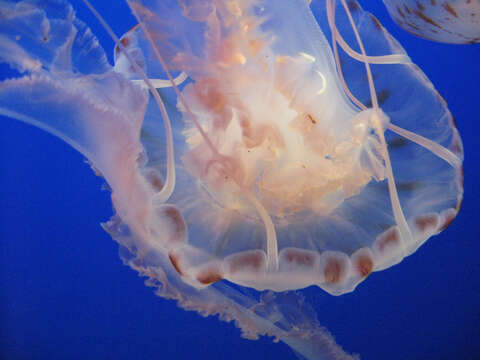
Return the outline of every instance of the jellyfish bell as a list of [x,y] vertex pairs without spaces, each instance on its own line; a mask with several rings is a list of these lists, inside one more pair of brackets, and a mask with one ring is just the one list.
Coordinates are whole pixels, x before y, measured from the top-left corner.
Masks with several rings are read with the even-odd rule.
[[254,0],[128,1],[139,24],[119,39],[108,29],[115,41],[115,66],[109,66],[102,48],[85,25],[75,18],[72,8],[62,0],[1,2],[0,58],[20,71],[22,76],[0,82],[0,113],[49,130],[82,152],[110,185],[116,215],[103,226],[120,245],[122,260],[145,277],[161,297],[178,300],[180,305],[206,315],[219,314],[225,320],[235,320],[247,338],[267,333],[285,342],[308,358],[349,358],[318,325],[309,306],[302,304],[302,316],[291,316],[299,301],[296,294],[262,297],[252,290],[286,291],[315,285],[336,296],[350,291],[370,274],[396,264],[433,235],[443,230],[456,217],[462,197],[462,143],[445,102],[400,46],[371,14],[365,13],[356,2],[319,1],[311,6],[322,8],[315,18],[305,0],[265,1]]
[[[177,171],[178,180],[168,206],[175,206],[175,216],[166,216],[163,209],[151,220],[152,226],[167,225],[156,229],[156,234],[167,234],[154,240],[176,239],[165,244],[170,261],[183,280],[200,289],[222,279],[260,290],[286,291],[316,285],[334,295],[349,292],[372,272],[389,267],[413,252],[428,237],[438,232],[456,210],[461,199],[461,186],[458,182],[461,160],[460,140],[445,105],[401,49],[373,17],[362,12],[355,2],[348,5],[353,17],[368,24],[359,29],[362,41],[372,49],[373,74],[379,84],[391,81],[389,94],[403,93],[414,85],[419,97],[409,102],[392,94],[387,113],[382,106],[358,108],[345,93],[345,86],[371,103],[367,78],[361,86],[338,77],[336,62],[324,35],[306,6],[288,2],[276,5],[244,1],[228,6],[221,2],[131,3],[141,25],[124,37],[126,43],[141,49],[148,64],[160,70],[157,49],[164,57],[169,71],[186,74],[190,80],[173,89],[163,90],[162,95],[176,105],[181,120],[173,124],[177,137],[175,148],[180,159]],[[330,26],[343,30],[334,32],[344,44],[355,44],[355,38],[346,16],[336,18],[334,4],[328,1]],[[431,133],[426,122],[419,126],[414,119],[422,116],[417,107],[426,107],[431,104],[431,119],[441,118],[440,128]],[[441,186],[423,171],[428,162],[435,163],[435,174],[442,174]],[[387,141],[393,134],[403,136],[404,144],[401,149],[388,146]],[[342,66],[345,78],[355,65],[345,59]],[[386,77],[388,64],[396,71]],[[363,54],[350,48],[359,60]],[[184,29],[181,34],[166,29]],[[197,34],[193,40],[183,34]],[[352,41],[343,41],[350,33]],[[153,202],[161,209],[166,205]],[[457,184],[453,191],[450,180]]]
[[427,39],[440,42],[460,44],[468,44],[480,42],[480,2],[473,0],[455,0],[451,1],[439,0],[424,1],[408,0],[384,0],[385,5],[394,21],[405,30],[417,36]]

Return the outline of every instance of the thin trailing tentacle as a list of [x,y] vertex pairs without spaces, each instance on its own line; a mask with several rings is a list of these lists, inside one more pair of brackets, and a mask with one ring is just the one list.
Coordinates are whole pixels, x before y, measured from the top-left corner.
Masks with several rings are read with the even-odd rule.
[[384,128],[382,124],[382,117],[379,106],[369,61],[367,57],[365,49],[357,28],[347,4],[345,0],[341,0],[349,20],[362,54],[367,74],[372,105],[375,111],[372,118],[373,124],[376,128],[382,145],[384,161],[386,166],[389,194],[395,220],[398,226],[401,235],[404,241],[414,241],[401,206],[394,178],[393,171],[384,134]]
[[[154,79],[150,78],[149,80],[152,86],[156,89],[164,88],[168,88],[172,87],[172,84],[169,79]],[[173,79],[173,83],[177,86],[183,83],[188,77],[188,76],[185,72],[181,72],[177,77]],[[149,87],[147,83],[146,84],[144,80],[130,80],[133,82],[137,84],[143,88],[149,89]]]
[[270,216],[264,207],[252,193],[248,191],[247,196],[254,206],[259,214],[264,223],[266,232],[267,250],[267,271],[274,271],[278,270],[279,263],[278,256],[278,244],[274,225],[272,221]]
[[[203,139],[220,163],[224,163],[228,170],[232,164],[225,164],[225,161],[228,161],[218,150],[202,127],[193,113],[184,97],[178,88],[169,70],[167,65],[154,41],[150,32],[133,5],[131,1],[127,0],[127,2],[144,33],[156,56],[167,76],[180,102],[183,106],[193,122]],[[270,270],[274,270],[278,269],[278,246],[276,237],[275,228],[270,216],[263,206],[254,195],[251,190],[243,186],[241,182],[234,176],[232,170],[232,178],[236,185],[245,193],[247,198],[251,201],[263,222],[265,227],[265,233],[267,244],[267,257]]]
[[326,5],[327,17],[332,36],[332,45],[334,53],[334,57],[337,70],[340,79],[346,94],[354,104],[358,106],[361,110],[365,110],[368,108],[352,94],[344,78],[343,73],[339,59],[337,42],[338,44],[338,36],[340,36],[335,24],[335,3],[333,3],[333,0],[327,0]]
[[185,108],[191,119],[194,124],[209,148],[218,158],[222,158],[221,157],[213,143],[199,123],[198,120],[191,110],[188,104],[185,100],[182,94],[176,85],[174,80],[161,54],[156,45],[150,32],[141,18],[138,13],[131,1],[127,0],[127,4],[128,4],[138,22],[153,50],[157,58],[165,72],[172,87],[175,92],[181,103]]
[[171,123],[163,101],[155,88],[146,75],[138,65],[131,57],[126,49],[108,24],[88,0],[82,0],[85,4],[99,21],[109,35],[114,41],[124,52],[127,58],[136,71],[143,79],[142,81],[147,85],[161,112],[164,122],[166,134],[167,150],[167,173],[166,180],[163,187],[156,195],[156,201],[163,203],[169,199],[174,190],[176,179],[175,171],[173,139],[172,132]]
[[365,54],[359,53],[351,48],[343,38],[335,26],[331,26],[334,24],[335,10],[335,6],[336,0],[327,0],[327,11],[328,19],[332,33],[336,40],[336,41],[349,56],[361,62],[365,62],[365,58],[371,64],[408,64],[412,62],[409,56],[405,54],[391,54],[375,56],[369,56]]
[[451,151],[443,146],[422,136],[402,128],[389,122],[387,126],[388,129],[397,134],[425,148],[433,153],[440,158],[447,162],[453,167],[457,168],[461,166],[461,159]]
[[[332,45],[334,52],[334,56],[337,69],[342,84],[347,95],[353,103],[363,110],[368,109],[365,105],[353,95],[345,81],[339,59],[337,43],[341,44],[342,49],[353,58],[359,61],[359,57],[352,56],[351,51],[347,51],[350,47],[344,40],[335,25],[335,4],[336,0],[327,0],[326,4],[327,10],[327,17],[332,34]],[[461,159],[447,148],[418,134],[412,132],[389,122],[386,127],[389,130],[417,144],[430,151],[448,163],[453,167],[461,167]],[[410,58],[404,54],[403,57],[410,60],[407,62],[402,60],[398,62],[393,62],[394,58],[386,56],[376,57],[367,56],[368,63],[379,64],[406,64],[411,63]],[[392,61],[381,62],[379,58],[388,59]],[[359,56],[362,54],[355,53]]]

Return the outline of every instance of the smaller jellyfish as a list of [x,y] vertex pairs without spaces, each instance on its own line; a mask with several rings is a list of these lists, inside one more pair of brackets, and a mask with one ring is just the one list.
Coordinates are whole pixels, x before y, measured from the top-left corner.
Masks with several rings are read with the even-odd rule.
[[397,24],[405,30],[417,36],[427,39],[439,42],[461,44],[468,44],[480,42],[480,1],[476,0],[430,0],[426,1],[410,0],[383,0],[391,16]]

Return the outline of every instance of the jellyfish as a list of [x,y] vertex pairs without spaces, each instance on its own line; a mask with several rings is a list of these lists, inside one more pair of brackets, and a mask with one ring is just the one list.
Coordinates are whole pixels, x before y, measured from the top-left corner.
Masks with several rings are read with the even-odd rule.
[[268,335],[289,345],[296,354],[307,359],[349,359],[357,357],[344,351],[318,322],[316,314],[299,290],[313,285],[334,296],[351,292],[372,273],[395,265],[449,225],[459,211],[463,194],[462,142],[446,104],[423,73],[381,24],[354,1],[319,1],[314,5],[322,10],[313,14],[307,1],[223,0],[143,0],[127,1],[139,24],[119,38],[88,1],[84,1],[115,41],[114,65],[108,63],[105,52],[88,27],[76,17],[72,6],[62,0],[0,1],[0,60],[18,71],[18,76],[0,82],[0,114],[37,126],[60,138],[84,155],[97,175],[106,179],[116,214],[102,226],[119,245],[122,261],[143,276],[160,297],[176,300],[180,307],[236,323],[246,338]]
[[422,1],[412,0],[383,0],[392,18],[397,24],[405,30],[415,35],[423,38],[440,42],[460,44],[467,44],[480,42],[480,2],[477,0],[455,0],[451,1],[439,0]]

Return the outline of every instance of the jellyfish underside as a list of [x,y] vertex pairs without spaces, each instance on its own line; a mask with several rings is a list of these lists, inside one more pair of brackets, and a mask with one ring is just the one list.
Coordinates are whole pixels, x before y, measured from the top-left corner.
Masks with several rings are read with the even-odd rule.
[[[178,300],[180,305],[205,315],[218,314],[225,320],[235,320],[246,338],[269,334],[283,341],[307,358],[350,359],[318,324],[314,313],[296,294],[260,296],[252,289],[282,291],[316,285],[335,296],[351,291],[372,272],[392,266],[417,249],[423,242],[449,225],[458,211],[462,197],[462,143],[445,103],[422,72],[410,60],[401,47],[374,18],[353,1],[317,1],[317,20],[305,0],[259,1],[182,0],[128,1],[139,24],[120,39],[109,30],[115,41],[115,67],[108,65],[104,52],[88,28],[75,18],[72,8],[62,0],[0,2],[0,59],[18,70],[22,76],[0,82],[0,113],[42,128],[62,138],[86,156],[94,169],[108,181],[116,214],[104,227],[120,245],[122,260],[145,277],[161,297]],[[292,309],[298,309],[303,316],[292,316]],[[226,280],[245,287],[231,286]],[[332,45],[325,39],[330,33]]]
[[417,36],[431,40],[440,42],[462,44],[471,44],[480,42],[480,2],[473,0],[452,0],[448,1],[444,0],[419,1],[411,0],[383,0],[392,18],[400,26],[405,30]]
[[[125,49],[135,55],[137,64],[144,65],[142,51],[163,57],[164,70],[177,72],[181,81],[171,82],[184,125],[179,131],[182,140],[175,144],[181,155],[181,167],[177,166],[177,173],[184,172],[188,185],[180,182],[176,188],[195,187],[194,191],[179,191],[166,203],[154,200],[154,214],[150,224],[153,233],[166,249],[173,266],[188,284],[201,288],[222,279],[260,290],[268,289],[282,291],[317,285],[334,295],[349,292],[373,271],[391,266],[413,251],[430,236],[438,232],[456,213],[457,198],[454,207],[406,218],[401,205],[384,133],[388,129],[427,149],[454,168],[460,167],[461,157],[435,142],[390,123],[390,117],[376,104],[371,109],[361,104],[359,109],[351,103],[359,101],[350,93],[343,78],[337,75],[333,54],[329,51],[320,52],[318,41],[326,50],[328,45],[305,6],[299,8],[300,18],[286,19],[291,4],[268,6],[263,4],[257,14],[249,1],[239,1],[227,5],[214,1],[205,3],[182,4],[182,10],[175,14],[177,4],[171,4],[153,13],[164,14],[161,19],[147,16],[148,8],[136,1],[132,7],[141,25],[122,37]],[[369,184],[387,182],[393,221],[372,239],[352,240],[350,244],[338,235],[339,244],[332,246],[321,238],[323,229],[295,234],[299,227],[315,227],[319,222],[326,228],[337,219],[340,208],[350,199],[360,198]],[[203,34],[203,47],[200,52],[192,45],[177,44],[169,38],[179,34],[160,34],[171,14],[174,20]],[[410,59],[403,54],[368,56],[368,62],[375,64],[410,64]],[[278,27],[286,25],[309,32],[316,41],[292,38]],[[336,39],[349,55],[361,61],[366,54],[352,50],[337,30],[332,30]],[[335,4],[327,1],[330,25],[335,29]],[[373,90],[373,103],[377,100],[371,75],[367,82]],[[117,62],[128,62],[117,47]],[[156,80],[163,87],[168,86],[169,80]],[[188,75],[193,81],[181,85]],[[138,37],[144,37],[144,50]]]

